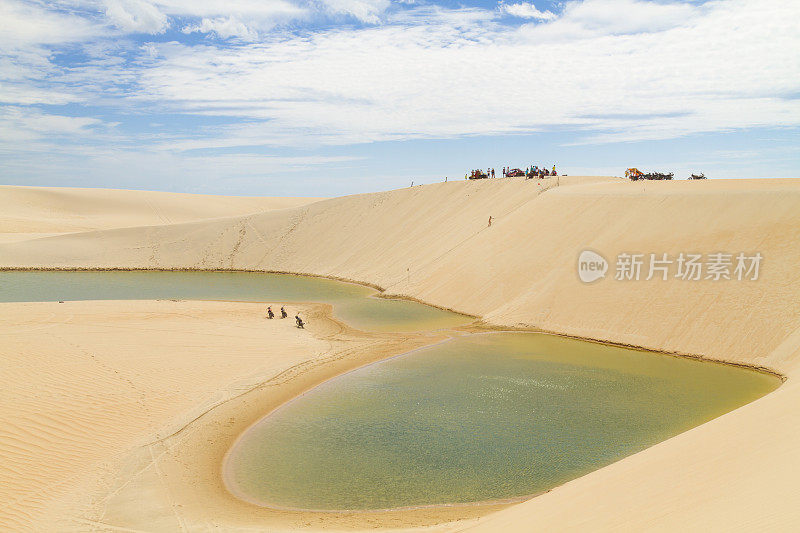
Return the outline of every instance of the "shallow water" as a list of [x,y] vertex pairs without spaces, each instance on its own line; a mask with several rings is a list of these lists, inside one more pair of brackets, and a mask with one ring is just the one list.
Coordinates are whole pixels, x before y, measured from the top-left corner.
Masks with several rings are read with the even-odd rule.
[[[327,382],[278,409],[246,432],[229,453],[224,470],[229,487],[242,497],[266,506],[308,509],[376,509],[499,500],[535,494],[596,469],[702,423],[762,396],[780,385],[778,378],[744,369],[533,333],[501,333],[469,335],[362,368]],[[232,272],[101,271],[74,272],[0,271],[0,302],[112,299],[193,299],[286,302],[322,302],[334,304],[334,315],[357,328],[387,331],[435,330],[468,323],[474,319],[414,302],[375,298],[375,289],[327,279],[279,274]]]
[[368,287],[328,279],[295,275],[249,272],[171,271],[0,271],[0,302],[90,300],[165,299],[228,300],[275,302],[321,302],[334,304],[334,315],[355,327],[375,331],[415,331],[452,327],[472,322],[473,318],[414,302],[372,297],[378,292]]
[[729,366],[636,351],[541,334],[503,333],[466,336],[365,367],[326,382],[278,409],[248,430],[230,452],[225,465],[227,485],[242,497],[268,506],[309,509],[375,509],[507,499],[538,493],[634,453],[760,397],[781,384],[776,377]]

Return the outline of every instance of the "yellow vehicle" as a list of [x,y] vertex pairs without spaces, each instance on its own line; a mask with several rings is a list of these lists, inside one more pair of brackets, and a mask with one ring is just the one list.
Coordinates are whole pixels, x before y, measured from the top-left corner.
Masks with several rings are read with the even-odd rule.
[[630,179],[633,180],[637,180],[641,179],[645,176],[644,175],[641,171],[636,168],[628,168],[625,172],[625,177]]

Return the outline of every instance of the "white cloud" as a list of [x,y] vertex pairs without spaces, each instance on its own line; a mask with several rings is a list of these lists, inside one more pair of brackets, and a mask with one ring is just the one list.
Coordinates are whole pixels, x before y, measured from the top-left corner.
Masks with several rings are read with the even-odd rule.
[[24,2],[16,0],[3,0],[0,4],[0,50],[5,52],[22,49],[33,46],[78,42],[102,35],[104,31],[83,17],[50,11],[34,3]]
[[[689,3],[677,2],[657,2],[638,0],[584,0],[570,2],[565,6],[563,17],[569,22],[578,24],[588,29],[608,33],[650,33],[684,25],[690,22],[700,9]],[[741,2],[734,1],[712,2],[710,8],[724,10],[728,7],[736,8]]]
[[[776,124],[800,125],[796,102],[780,96],[800,90],[800,62],[792,60],[800,43],[791,21],[800,16],[800,7],[776,0],[721,0],[686,12],[688,18],[676,27],[616,36],[648,22],[652,14],[673,13],[668,6],[654,4],[653,11],[639,11],[635,24],[597,29],[608,14],[593,12],[593,0],[578,4],[569,3],[557,21],[512,29],[484,19],[464,27],[452,24],[446,14],[419,24],[413,16],[390,19],[403,21],[360,30],[341,29],[300,36],[272,36],[266,41],[233,47],[161,45],[159,60],[140,72],[141,90],[137,96],[183,112],[238,116],[258,122],[226,129],[218,142],[252,144],[352,143],[381,140],[524,132],[555,126],[583,130],[595,141],[665,138],[693,133]],[[567,25],[574,32],[557,41],[543,37],[549,26]],[[610,5],[623,6],[622,0],[612,0]]]
[[[200,44],[173,33],[167,43],[105,38],[111,30],[99,18],[95,21],[12,1],[0,4],[0,14],[9,13],[19,24],[0,40],[12,54],[0,51],[0,103],[25,104],[80,102],[108,106],[120,114],[143,111],[162,124],[159,134],[123,135],[95,118],[52,115],[18,105],[0,112],[0,148],[6,155],[25,150],[39,153],[96,148],[92,156],[106,170],[120,164],[118,146],[137,146],[142,169],[167,168],[192,175],[203,166],[195,154],[240,147],[332,145],[402,139],[524,133],[558,127],[593,143],[672,138],[694,133],[767,126],[800,127],[800,101],[789,97],[800,93],[800,41],[794,23],[800,16],[800,5],[776,0],[716,0],[700,5],[619,0],[567,2],[556,19],[504,26],[496,10],[420,7],[351,9],[346,15],[380,23],[361,29],[347,25],[295,32],[269,31],[275,24],[307,15],[310,8],[279,1],[198,2],[170,0],[148,2],[166,17],[178,17],[185,32],[214,33],[223,40],[206,39]],[[83,43],[80,50],[89,58],[67,66],[52,59],[59,43]],[[290,160],[254,156],[246,160],[252,172],[293,168]],[[230,161],[217,158],[206,162],[214,172],[224,168]],[[216,116],[213,126],[186,127],[205,122],[197,117]],[[134,169],[138,151],[124,152]],[[154,31],[160,26],[139,20],[135,23]],[[192,117],[185,124],[174,116]]]
[[79,99],[76,96],[68,92],[56,90],[39,88],[34,85],[26,83],[9,83],[7,82],[0,85],[0,104],[34,105],[39,104],[60,105],[70,103]]
[[5,143],[26,143],[30,141],[62,136],[78,136],[92,133],[92,128],[101,124],[100,120],[94,118],[65,116],[45,113],[28,108],[12,106],[0,107],[0,139]]
[[206,33],[213,33],[224,39],[235,37],[245,41],[256,41],[259,35],[257,31],[249,27],[240,21],[232,17],[216,19],[203,18],[200,24],[190,25],[185,26],[181,31],[186,34],[195,32]]
[[293,2],[284,0],[230,0],[223,2],[215,0],[154,0],[156,5],[167,14],[176,16],[201,18],[200,22],[188,24],[181,30],[185,33],[199,32],[204,33],[212,33],[224,39],[234,37],[246,41],[256,41],[259,37],[259,32],[269,31],[277,25],[306,17],[309,13],[307,9]]
[[257,19],[266,19],[276,17],[292,17],[304,15],[307,11],[294,3],[282,0],[150,0],[165,13],[173,15],[204,17],[236,16],[242,20]]
[[51,78],[58,76],[62,70],[52,63],[52,48],[65,45],[73,45],[109,35],[107,30],[78,15],[48,10],[36,2],[22,2],[14,0],[2,0],[0,4],[0,104],[62,104],[79,101],[75,91],[50,83]]
[[157,34],[164,33],[169,26],[167,16],[151,3],[143,0],[105,0],[106,9],[105,13],[110,22],[118,28],[128,33],[140,33]]
[[390,4],[389,0],[322,0],[328,11],[335,14],[343,14],[352,16],[363,22],[372,24],[376,24],[380,21],[380,17]]
[[533,3],[524,3],[526,2],[512,4],[508,4],[501,2],[499,6],[500,11],[519,18],[534,19],[546,21],[555,19],[556,15],[550,11],[541,11],[537,9]]
[[490,26],[496,29],[500,26],[492,25],[497,13],[485,9],[473,8],[446,9],[434,5],[427,5],[390,13],[386,17],[389,24],[400,24],[408,26],[434,26],[441,30],[447,28],[452,32],[468,30],[477,34],[484,33]]
[[305,8],[287,0],[230,0],[223,2],[212,0],[154,0],[155,4],[168,15],[202,18],[199,22],[186,24],[181,31],[188,33],[196,32],[214,34],[223,39],[236,38],[245,41],[257,41],[260,33],[271,30],[277,25],[306,17],[310,12]]

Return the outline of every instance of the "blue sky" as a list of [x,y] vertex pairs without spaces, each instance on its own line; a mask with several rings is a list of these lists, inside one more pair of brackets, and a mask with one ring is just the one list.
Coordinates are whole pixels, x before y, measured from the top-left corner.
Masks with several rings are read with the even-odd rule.
[[464,176],[469,168],[556,164],[563,173],[621,175],[627,166],[675,172],[678,178],[699,171],[715,177],[800,176],[800,42],[795,21],[800,20],[800,3],[781,0],[728,0],[696,1],[608,0],[473,2],[406,0],[82,0],[33,1],[0,1],[0,184],[108,187],[246,195],[334,195],[379,190]]

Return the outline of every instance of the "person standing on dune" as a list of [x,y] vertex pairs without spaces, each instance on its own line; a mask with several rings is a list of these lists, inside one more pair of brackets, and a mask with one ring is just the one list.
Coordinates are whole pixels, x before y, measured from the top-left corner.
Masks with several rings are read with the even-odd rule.
[[271,308],[271,306],[269,306],[267,312],[267,317],[268,319],[272,319],[274,318],[274,314]]

